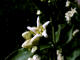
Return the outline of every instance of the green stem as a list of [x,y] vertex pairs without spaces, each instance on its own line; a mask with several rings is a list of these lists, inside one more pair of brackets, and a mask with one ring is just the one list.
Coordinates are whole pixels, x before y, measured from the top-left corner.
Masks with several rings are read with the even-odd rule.
[[55,45],[55,41],[54,36],[55,38],[54,33],[54,26],[52,26],[52,40]]
[[51,26],[52,31],[51,29],[52,32],[51,35],[52,35],[52,39],[53,45],[55,44],[55,40],[54,36],[55,38],[54,30],[54,26],[52,24],[52,18],[50,16]]
[[52,19],[50,17],[51,25],[52,29],[51,27],[52,31],[52,42],[54,46],[52,49],[52,54],[53,52],[52,56],[52,60],[57,60],[56,49],[56,44],[55,37],[54,26],[52,24]]

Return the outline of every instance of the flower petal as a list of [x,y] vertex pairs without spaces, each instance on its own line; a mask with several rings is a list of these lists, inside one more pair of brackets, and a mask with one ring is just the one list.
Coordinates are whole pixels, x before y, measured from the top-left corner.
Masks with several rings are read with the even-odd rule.
[[46,30],[44,30],[42,34],[46,39],[48,36],[46,32]]
[[27,32],[22,33],[22,37],[27,40],[31,38],[31,34],[32,35],[30,31],[25,31]]
[[33,44],[29,41],[31,40],[26,40],[22,45],[23,48],[30,48],[32,45]]
[[41,24],[40,23],[39,15],[37,18],[37,26],[38,28]]
[[37,44],[39,39],[41,36],[40,34],[36,34],[31,40],[32,44]]
[[42,25],[44,29],[45,29],[50,22],[51,21],[48,21],[46,22]]
[[36,33],[36,29],[38,28],[34,27],[27,26],[27,29],[35,33]]
[[73,14],[76,13],[77,13],[76,8],[71,8],[71,10]]
[[77,32],[78,34],[79,30],[80,29],[77,29],[73,31],[73,36],[75,36]]

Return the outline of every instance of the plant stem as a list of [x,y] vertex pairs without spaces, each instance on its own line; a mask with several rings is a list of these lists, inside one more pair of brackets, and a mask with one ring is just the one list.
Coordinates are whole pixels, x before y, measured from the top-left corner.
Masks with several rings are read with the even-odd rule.
[[52,29],[51,27],[52,31],[52,42],[53,46],[52,51],[52,58],[51,56],[52,60],[57,60],[56,49],[56,44],[55,37],[54,26],[52,24],[52,18],[50,18],[51,24]]

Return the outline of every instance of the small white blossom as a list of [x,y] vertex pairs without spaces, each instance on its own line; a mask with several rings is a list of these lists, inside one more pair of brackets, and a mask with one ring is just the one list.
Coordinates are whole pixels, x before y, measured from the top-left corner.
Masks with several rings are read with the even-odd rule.
[[62,53],[62,49],[58,49],[60,50],[57,50],[57,55]]
[[64,60],[64,57],[62,55],[62,49],[58,49],[60,50],[57,50],[57,60]]
[[35,33],[36,34],[41,34],[39,35],[46,37],[44,38],[48,37],[47,32],[46,34],[46,29],[47,25],[51,22],[49,21],[45,22],[43,25],[40,23],[39,16],[37,18],[37,27],[29,27],[28,25],[27,29]]
[[71,17],[75,14],[73,13],[77,13],[76,8],[72,9],[74,8],[71,8],[71,11],[66,12],[65,15],[66,16]]
[[72,18],[74,14],[77,13],[76,10],[76,8],[72,9],[74,8],[71,8],[71,11],[66,12],[65,15],[65,16],[67,23],[69,23],[71,19],[71,16]]
[[41,11],[39,10],[38,9],[36,14],[39,15],[41,14]]
[[78,34],[79,30],[80,29],[77,29],[73,31],[73,36],[75,36],[77,32]]
[[65,16],[72,17],[73,15],[72,11],[67,11],[69,12],[65,13]]
[[31,50],[32,54],[33,53],[37,50],[37,46],[33,46]]
[[41,60],[40,56],[36,55],[34,55],[33,58],[35,60]]
[[57,57],[57,60],[64,60],[64,58],[60,53]]
[[68,0],[66,1],[66,5],[64,6],[69,7],[70,3],[70,1]]

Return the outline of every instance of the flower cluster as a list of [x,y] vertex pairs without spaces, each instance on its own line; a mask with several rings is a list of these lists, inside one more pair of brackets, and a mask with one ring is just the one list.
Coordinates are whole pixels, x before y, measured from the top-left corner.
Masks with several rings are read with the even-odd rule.
[[[71,19],[71,16],[72,18],[74,14],[77,13],[76,8],[71,8],[71,10],[66,12],[65,15],[65,16],[67,23],[69,23]],[[67,0],[66,3],[65,7],[69,7],[70,6],[70,2],[71,1]]]
[[[33,27],[27,26],[27,28],[29,31],[24,32],[22,35],[22,37],[26,40],[22,45],[23,48],[27,48],[31,49],[31,53],[33,53],[38,49],[36,45],[37,45],[40,39],[40,37],[44,37],[47,38],[48,36],[46,32],[46,29],[47,25],[51,22],[49,21],[45,22],[43,25],[40,23],[39,16],[37,18],[37,27]],[[40,60],[40,57],[37,55],[33,55],[33,57],[32,58],[28,58],[28,60]]]
[[49,21],[45,22],[43,25],[40,23],[39,16],[37,18],[37,27],[32,27],[28,26],[27,29],[31,31],[27,31],[22,34],[22,37],[27,40],[22,44],[23,49],[24,48],[30,48],[38,43],[38,42],[40,38],[40,37],[44,36],[46,39],[48,36],[46,32],[46,29],[47,25],[51,22]]
[[71,16],[72,18],[74,14],[77,13],[76,8],[71,8],[71,11],[69,11],[65,13],[65,17],[68,24],[69,23],[71,19]]

